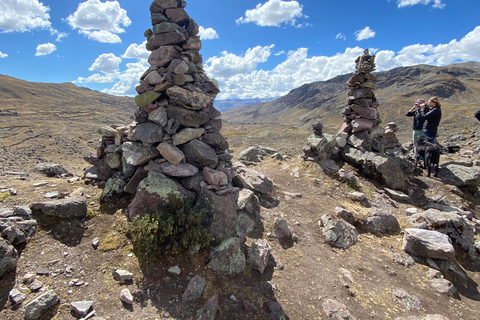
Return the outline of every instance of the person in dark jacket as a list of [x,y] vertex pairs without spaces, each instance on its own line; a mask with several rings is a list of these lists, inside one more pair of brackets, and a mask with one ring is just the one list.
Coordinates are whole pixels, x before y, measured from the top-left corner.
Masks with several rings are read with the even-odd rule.
[[475,111],[474,115],[476,119],[480,121],[480,109],[476,111]]
[[430,111],[429,110],[427,105],[426,107],[425,104],[425,100],[423,99],[418,99],[415,103],[414,105],[406,114],[407,117],[413,117],[413,137],[414,155],[416,160],[417,152],[416,146],[417,144],[418,138],[425,135],[423,131],[423,126],[425,119],[422,118],[420,113],[421,105],[425,106],[426,112]]
[[442,115],[441,106],[438,97],[433,97],[428,100],[428,105],[430,110],[425,112],[426,106],[420,108],[421,118],[425,120],[423,124],[423,129],[424,133],[428,138],[430,143],[435,143],[435,139],[437,135],[439,123],[440,123]]

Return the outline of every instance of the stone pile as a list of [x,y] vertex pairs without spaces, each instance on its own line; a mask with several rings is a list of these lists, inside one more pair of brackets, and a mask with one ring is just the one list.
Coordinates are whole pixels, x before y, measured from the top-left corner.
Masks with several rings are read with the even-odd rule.
[[398,131],[398,127],[396,123],[392,122],[388,123],[385,129],[385,138],[386,142],[385,149],[387,150],[392,149],[401,148],[401,145],[395,133],[396,132]]
[[307,138],[307,142],[303,149],[304,155],[304,160],[315,161],[321,160],[328,157],[328,156],[332,151],[335,147],[336,143],[335,137],[332,135],[323,133],[323,125],[318,121],[312,124],[312,129],[313,133]]
[[135,98],[137,109],[132,123],[128,125],[111,125],[100,129],[101,143],[95,154],[85,158],[92,166],[85,171],[85,178],[103,181],[104,188],[101,198],[103,202],[114,200],[116,196],[127,194],[135,196],[128,207],[129,219],[157,211],[159,204],[167,203],[169,194],[211,204],[213,208],[206,219],[213,238],[222,241],[236,234],[237,205],[236,201],[240,188],[234,187],[232,180],[237,174],[231,162],[232,157],[227,151],[229,144],[220,132],[222,126],[221,113],[213,107],[214,99],[219,92],[218,84],[207,76],[203,68],[198,24],[184,10],[186,2],[174,0],[154,0],[150,8],[152,27],[145,32],[147,48],[151,53],[148,61],[151,66],[140,78],[140,83],[136,88],[138,94]]
[[351,78],[348,80],[347,85],[350,90],[347,100],[347,105],[343,111],[344,123],[340,131],[348,134],[355,133],[365,130],[370,131],[381,122],[377,108],[379,105],[373,92],[376,87],[377,77],[370,73],[375,70],[375,56],[369,54],[368,49],[365,49],[364,54],[355,60],[356,66],[356,70]]

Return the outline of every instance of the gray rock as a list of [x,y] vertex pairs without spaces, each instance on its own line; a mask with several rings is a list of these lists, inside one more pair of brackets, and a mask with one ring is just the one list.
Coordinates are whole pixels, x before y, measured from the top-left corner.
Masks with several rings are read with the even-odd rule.
[[227,176],[224,172],[211,169],[212,168],[204,167],[202,173],[206,181],[211,185],[219,187],[220,186],[225,186],[228,184],[228,180]]
[[32,291],[36,291],[40,290],[43,286],[43,283],[42,282],[38,280],[34,280],[31,284],[28,285],[28,288]]
[[12,289],[9,293],[9,297],[13,305],[17,305],[20,304],[24,302],[26,298],[26,295],[16,289]]
[[164,158],[170,163],[176,165],[174,164],[179,164],[185,157],[185,156],[181,150],[175,146],[169,143],[163,142],[157,146],[157,149]]
[[480,168],[476,167],[470,167],[461,165],[454,163],[445,163],[440,166],[439,177],[447,184],[453,185],[459,187],[480,185]]
[[273,182],[266,177],[263,173],[257,170],[250,168],[242,167],[236,169],[238,175],[234,177],[233,181],[235,185],[241,188],[246,188],[251,190],[257,192],[264,194],[268,193],[272,191],[274,186]]
[[218,309],[218,296],[214,295],[203,305],[201,309],[198,310],[196,316],[195,320],[214,320]]
[[417,208],[409,208],[405,210],[406,216],[411,216],[420,212],[418,210]]
[[184,144],[192,140],[199,138],[203,134],[205,130],[202,128],[184,128],[172,136],[173,144],[176,146]]
[[340,248],[347,249],[353,245],[358,241],[359,236],[358,232],[354,226],[343,220],[337,218],[329,214],[325,214],[327,215],[322,216],[319,222],[321,228],[326,241],[333,246]]
[[252,190],[246,189],[241,189],[239,192],[237,202],[237,206],[238,210],[243,210],[248,213],[251,214],[256,215],[258,212],[259,214],[260,206],[258,198]]
[[394,298],[398,299],[397,301],[401,303],[408,311],[417,310],[421,310],[423,306],[422,305],[422,304],[418,298],[408,293],[406,290],[397,288],[393,290],[392,295],[393,293]]
[[152,144],[163,141],[164,131],[161,126],[154,123],[141,123],[136,126],[133,130],[129,136],[129,139],[135,141],[140,141],[146,144]]
[[193,140],[181,146],[180,148],[185,155],[187,162],[198,167],[198,168],[202,169],[205,167],[214,168],[218,162],[218,158],[214,150],[208,145],[198,140]]
[[32,212],[30,208],[28,206],[24,205],[25,206],[18,206],[14,207],[13,211],[13,215],[17,217],[20,217],[25,220],[30,220],[31,218]]
[[93,304],[93,301],[79,301],[75,302],[72,302],[70,305],[75,312],[79,315],[81,316],[86,315],[91,308]]
[[248,257],[250,265],[253,270],[258,270],[262,275],[266,267],[270,254],[271,248],[267,240],[262,239],[256,242],[252,241],[251,245],[248,250]]
[[240,239],[236,238],[231,238],[222,242],[220,245],[213,249],[210,255],[210,262],[208,263],[208,267],[213,270],[224,275],[231,275],[236,274],[245,270],[246,259],[241,249],[241,243]]
[[167,114],[169,119],[174,119],[175,123],[181,126],[186,127],[197,128],[203,125],[209,121],[209,117],[207,113],[202,111],[197,111],[189,110],[185,108],[178,106],[173,105],[169,105],[167,109]]
[[287,224],[286,220],[276,218],[274,222],[273,230],[273,234],[275,238],[280,239],[286,238],[290,238],[293,236],[292,235],[287,225]]
[[434,258],[444,260],[451,260],[455,259],[455,250],[448,236],[439,232],[421,229],[407,228],[404,235],[403,242],[403,250],[406,252],[417,256]]
[[235,192],[222,195],[218,195],[206,188],[202,188],[200,194],[202,201],[206,201],[210,206],[213,206],[210,211],[207,225],[213,237],[219,241],[227,239],[233,236],[236,230],[236,222],[238,215],[235,200],[236,196]]
[[56,305],[59,301],[57,294],[53,290],[49,290],[49,291],[41,295],[35,299],[30,302],[21,309],[20,313],[22,317],[27,320],[34,320],[39,318],[50,308]]
[[122,158],[120,154],[110,153],[108,153],[105,158],[106,162],[109,167],[113,169],[117,169],[121,167],[122,165]]
[[247,214],[241,213],[239,213],[237,219],[236,223],[237,225],[237,235],[240,237],[246,237],[255,227],[255,223]]
[[338,217],[353,225],[355,223],[355,219],[353,213],[344,208],[340,207],[336,207],[335,210],[336,213]]
[[107,181],[108,179],[108,177],[101,173],[96,166],[91,166],[84,171],[83,177],[87,179],[103,181]]
[[43,173],[49,177],[55,177],[55,176],[59,177],[63,174],[67,174],[69,172],[63,166],[59,164],[49,163],[39,163],[35,168],[35,170]]
[[423,212],[415,214],[407,218],[412,227],[437,231],[449,236],[453,243],[453,244],[458,245],[464,250],[470,253],[474,250],[473,249],[475,230],[473,226],[463,217],[456,213],[452,212],[444,212],[434,209],[429,209]]
[[201,297],[202,294],[205,288],[205,278],[202,276],[198,275],[194,277],[189,281],[189,282],[186,289],[182,295],[182,300],[184,301],[188,301],[195,300]]
[[163,46],[155,50],[153,50],[149,57],[148,61],[150,65],[158,67],[163,67],[172,61],[172,60],[180,58],[180,54],[179,53],[175,48],[174,46]]
[[105,186],[102,191],[102,193],[100,197],[100,201],[103,202],[110,201],[108,200],[114,199],[114,197],[122,194],[127,184],[124,179],[123,180],[121,176],[116,178],[110,178],[105,185]]
[[238,159],[240,160],[252,162],[258,162],[262,161],[264,156],[271,155],[272,155],[277,152],[276,150],[269,148],[258,146],[252,146],[240,152]]
[[169,267],[168,272],[174,274],[179,275],[181,274],[181,270],[179,266],[175,266],[170,268]]
[[185,108],[193,110],[200,110],[208,107],[213,101],[211,97],[206,94],[198,92],[193,92],[182,88],[178,86],[174,86],[167,89],[166,93],[169,98],[171,102],[175,103]]
[[101,136],[110,137],[114,137],[119,134],[119,133],[120,132],[113,128],[108,126],[106,126],[98,128],[98,132]]
[[133,303],[133,297],[129,290],[130,289],[124,288],[126,289],[121,290],[120,295],[120,300],[126,303],[127,304],[132,305]]
[[400,226],[398,221],[396,217],[390,213],[385,211],[376,211],[368,217],[365,226],[367,232],[380,236],[385,235],[394,234],[398,234],[400,231]]
[[410,203],[411,201],[411,197],[399,191],[393,190],[388,188],[384,188],[385,192],[391,199],[404,203]]
[[118,281],[128,281],[133,279],[133,274],[128,271],[125,270],[115,269],[112,274],[115,280]]
[[163,162],[165,163],[158,164],[154,170],[158,171],[165,174],[165,175],[175,177],[190,177],[196,175],[199,171],[199,169],[195,166],[191,164],[187,163],[180,163],[175,165],[168,162]]
[[453,296],[457,294],[457,291],[452,282],[442,278],[436,278],[438,279],[433,279],[429,281],[429,285],[435,290],[440,293],[450,296]]
[[148,117],[149,120],[163,127],[165,127],[167,124],[168,120],[167,111],[165,107],[161,106],[155,110],[150,113]]
[[24,232],[20,226],[15,221],[4,219],[0,219],[0,233],[3,238],[7,240],[11,244],[15,246],[17,246],[27,241],[27,238]]
[[158,157],[159,153],[157,149],[152,147],[144,147],[141,143],[137,142],[125,142],[122,147],[123,155],[125,160],[128,165],[137,166],[145,164],[149,162],[149,161]]
[[67,198],[63,199],[36,203],[31,204],[30,209],[35,213],[39,213],[45,215],[58,217],[63,218],[80,218],[85,217],[87,212],[87,208],[86,199],[80,196],[78,197]]
[[346,306],[338,301],[331,299],[327,299],[322,303],[322,307],[323,311],[328,318],[330,318],[338,320],[356,320],[356,318],[352,316],[350,312],[348,311]]
[[218,133],[206,133],[201,140],[212,147],[217,150],[226,150],[230,147],[227,141],[223,136],[222,134]]

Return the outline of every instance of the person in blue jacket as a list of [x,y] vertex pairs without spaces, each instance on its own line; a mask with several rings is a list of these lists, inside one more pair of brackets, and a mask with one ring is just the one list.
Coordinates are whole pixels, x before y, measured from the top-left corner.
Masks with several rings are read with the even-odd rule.
[[425,100],[423,99],[418,99],[415,103],[414,105],[406,114],[407,117],[413,117],[413,137],[414,155],[416,159],[417,153],[416,147],[418,139],[418,138],[425,135],[423,131],[423,126],[425,119],[422,118],[420,113],[421,105],[425,106],[426,112],[430,111],[429,110],[427,105],[426,107],[425,104]]
[[420,106],[420,112],[421,118],[425,120],[423,124],[423,129],[424,133],[428,138],[429,142],[434,143],[437,136],[438,128],[442,116],[441,105],[439,101],[438,97],[431,97],[428,102],[429,110],[424,106]]

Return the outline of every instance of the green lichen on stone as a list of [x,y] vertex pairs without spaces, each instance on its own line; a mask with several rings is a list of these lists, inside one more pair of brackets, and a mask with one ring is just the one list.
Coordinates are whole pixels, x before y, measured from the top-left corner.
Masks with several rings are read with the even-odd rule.
[[170,193],[181,198],[181,194],[177,186],[173,180],[169,179],[164,175],[160,173],[154,171],[150,171],[147,178],[141,181],[139,187],[145,189],[149,193],[154,193],[159,195],[163,199],[168,199]]
[[135,98],[135,102],[138,108],[140,108],[148,105],[152,103],[160,97],[160,94],[156,92],[152,91],[148,91],[146,92],[136,96]]

